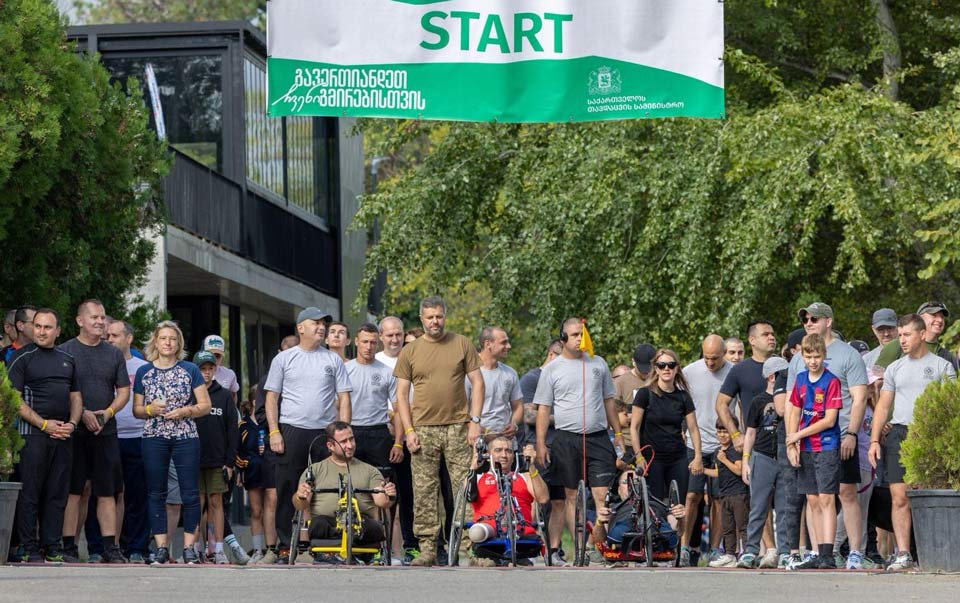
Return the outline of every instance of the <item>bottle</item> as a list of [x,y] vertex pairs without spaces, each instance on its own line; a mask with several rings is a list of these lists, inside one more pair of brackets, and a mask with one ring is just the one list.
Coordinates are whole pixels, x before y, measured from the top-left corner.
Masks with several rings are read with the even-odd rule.
[[265,451],[265,430],[261,428],[258,431],[258,454],[263,455]]
[[624,450],[620,445],[616,445],[615,450],[616,456],[618,460],[622,460],[624,456]]

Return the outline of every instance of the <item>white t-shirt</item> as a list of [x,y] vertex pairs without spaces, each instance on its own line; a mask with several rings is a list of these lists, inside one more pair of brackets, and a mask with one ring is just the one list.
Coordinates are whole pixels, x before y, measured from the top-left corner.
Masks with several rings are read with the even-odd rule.
[[[492,369],[480,368],[485,388],[483,408],[480,426],[491,432],[501,432],[511,421],[513,410],[512,401],[519,401],[522,405],[522,395],[519,384],[519,376],[513,368],[505,364],[498,362],[497,366]],[[465,378],[467,401],[471,399],[472,388],[469,378]]]
[[[127,403],[116,415],[115,419],[117,423],[117,434],[118,438],[123,439],[142,438],[144,421],[145,420],[134,417],[132,412],[134,391],[132,386],[130,389],[130,397]],[[131,384],[133,384],[137,372],[139,368],[149,363],[142,359],[135,357],[131,357],[126,363],[126,370],[129,375]]]
[[235,372],[231,369],[230,369],[221,365],[216,367],[214,378],[222,387],[233,393],[237,393],[239,390],[239,384]]
[[339,355],[322,347],[308,352],[297,345],[278,354],[272,361],[264,389],[282,394],[283,401],[278,422],[305,429],[322,429],[338,418],[335,402],[338,393],[349,392],[353,389],[343,361]]
[[908,356],[903,356],[889,365],[885,371],[882,391],[894,392],[894,408],[891,423],[908,426],[912,423],[915,401],[930,383],[944,381],[948,379],[956,379],[956,373],[951,363],[928,351],[921,358],[913,359]]
[[[613,398],[615,394],[614,384],[606,361],[600,356],[589,357],[585,352],[580,359],[570,359],[560,356],[543,368],[534,398],[534,404],[553,407],[555,429],[576,433],[593,433],[608,429],[604,400]],[[586,422],[584,423],[584,405],[586,414]]]
[[[683,368],[683,375],[688,385],[688,392],[693,400],[695,409],[695,414],[700,434],[702,452],[706,454],[715,452],[719,447],[719,442],[716,435],[716,425],[718,418],[716,410],[717,397],[727,375],[733,367],[733,363],[727,362],[718,370],[714,372],[708,369],[704,360],[701,359]],[[689,431],[686,435],[686,444],[688,448],[693,449],[693,443]],[[730,403],[731,411],[735,406],[735,400],[731,398]]]

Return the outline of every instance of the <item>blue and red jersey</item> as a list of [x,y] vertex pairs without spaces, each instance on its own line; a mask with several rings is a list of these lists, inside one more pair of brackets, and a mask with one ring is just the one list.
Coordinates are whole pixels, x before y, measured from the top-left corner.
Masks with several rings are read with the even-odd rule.
[[[825,417],[827,410],[832,409],[840,410],[842,406],[841,384],[837,377],[825,369],[818,379],[811,383],[809,379],[809,371],[798,372],[795,384],[790,396],[790,401],[793,406],[801,409],[801,416],[798,431],[803,429]],[[801,440],[801,450],[808,452],[830,451],[838,448],[840,436],[839,420],[832,427]]]

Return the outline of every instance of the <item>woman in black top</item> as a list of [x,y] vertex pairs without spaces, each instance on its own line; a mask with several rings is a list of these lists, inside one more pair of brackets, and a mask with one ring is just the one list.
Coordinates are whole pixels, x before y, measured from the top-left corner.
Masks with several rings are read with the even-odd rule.
[[[685,500],[689,473],[698,475],[703,472],[700,435],[696,420],[694,405],[687,386],[677,354],[670,349],[661,349],[656,352],[653,362],[654,371],[647,386],[638,390],[633,402],[631,428],[632,441],[640,447],[650,446],[643,451],[644,460],[648,461],[653,456],[646,478],[651,495],[665,501],[671,480],[676,480],[679,488],[681,501]],[[688,464],[683,425],[689,430],[695,453],[694,459]]]

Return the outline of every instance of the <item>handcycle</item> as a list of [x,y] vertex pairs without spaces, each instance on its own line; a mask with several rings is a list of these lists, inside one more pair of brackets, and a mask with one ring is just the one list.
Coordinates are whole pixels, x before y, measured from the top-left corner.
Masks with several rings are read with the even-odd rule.
[[[513,493],[513,481],[519,478],[519,473],[526,471],[525,460],[521,454],[515,454],[513,467],[506,471],[497,463],[493,463],[492,470],[495,477],[499,501],[498,508],[491,519],[496,531],[494,536],[482,542],[472,544],[474,553],[481,557],[485,557],[504,562],[516,568],[519,559],[530,559],[542,554],[547,565],[551,565],[548,543],[547,522],[543,520],[543,511],[535,502],[531,515],[535,522],[528,522],[524,519],[517,500]],[[460,545],[464,530],[469,530],[473,523],[467,519],[467,492],[471,482],[477,480],[477,470],[471,470],[458,490],[447,545],[449,567],[459,564]],[[476,446],[478,461],[490,460],[482,439],[478,437]],[[525,526],[533,528],[537,534],[522,534]]]
[[298,545],[290,548],[289,565],[294,565],[300,542],[308,541],[308,550],[312,553],[326,553],[338,556],[348,565],[355,565],[358,555],[373,557],[380,554],[380,564],[388,566],[392,564],[392,529],[388,510],[378,508],[379,520],[384,525],[385,538],[378,547],[364,546],[357,546],[353,543],[362,533],[364,519],[360,511],[356,495],[386,493],[382,488],[365,489],[354,487],[350,473],[340,475],[337,488],[315,488],[311,462],[307,466],[306,481],[311,487],[312,494],[333,493],[338,494],[338,503],[335,515],[336,525],[341,534],[340,539],[309,539],[309,509],[296,511],[293,522],[293,537]]
[[[635,474],[627,474],[628,497],[624,500],[611,504],[617,488],[613,485],[606,495],[606,506],[611,509],[614,516],[625,505],[630,505],[629,530],[623,534],[621,543],[608,542],[605,537],[602,542],[596,542],[597,549],[606,560],[612,562],[629,562],[644,563],[648,567],[652,567],[655,562],[669,562],[679,567],[681,545],[679,535],[682,531],[682,519],[678,519],[678,525],[671,539],[663,530],[666,519],[664,511],[680,503],[679,489],[676,480],[671,480],[666,502],[650,495],[645,478],[646,470]],[[623,459],[631,466],[633,459]]]

